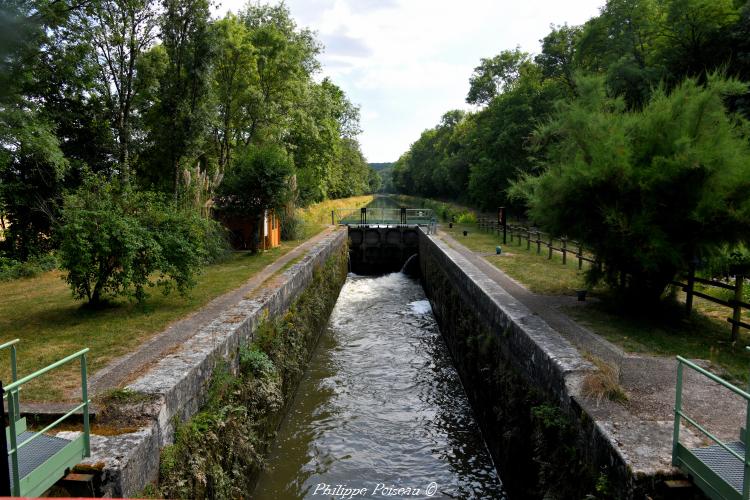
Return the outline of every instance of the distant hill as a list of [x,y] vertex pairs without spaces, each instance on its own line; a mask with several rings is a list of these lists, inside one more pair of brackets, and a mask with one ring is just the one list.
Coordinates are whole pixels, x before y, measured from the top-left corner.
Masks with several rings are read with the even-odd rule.
[[378,172],[382,170],[387,169],[393,166],[395,164],[392,162],[389,162],[385,163],[369,163],[370,168],[371,167]]

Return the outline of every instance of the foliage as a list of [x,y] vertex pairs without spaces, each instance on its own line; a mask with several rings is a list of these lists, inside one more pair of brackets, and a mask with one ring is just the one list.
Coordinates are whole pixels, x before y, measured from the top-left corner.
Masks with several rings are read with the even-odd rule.
[[291,159],[283,148],[274,144],[268,144],[256,148],[250,147],[239,153],[234,166],[219,188],[215,202],[215,209],[221,213],[246,216],[252,219],[256,219],[262,216],[264,209],[276,209],[281,210],[291,198],[290,185],[290,177],[293,171],[293,165]]
[[263,465],[263,454],[267,451],[283,413],[284,404],[292,398],[300,376],[303,372],[311,351],[324,327],[346,276],[346,252],[342,251],[330,257],[324,265],[314,271],[312,281],[283,317],[265,319],[255,332],[255,343],[239,347],[239,376],[231,375],[225,363],[218,362],[213,372],[208,402],[199,413],[177,428],[175,443],[162,451],[160,470],[161,493],[167,498],[236,498],[245,496],[251,489],[254,475]]
[[[631,110],[639,110],[648,102],[654,89],[672,90],[688,76],[703,86],[712,72],[721,71],[742,81],[750,80],[750,4],[728,0],[711,1],[701,0],[608,0],[597,15],[581,26],[554,25],[541,41],[541,52],[532,59],[517,48],[481,60],[470,77],[467,102],[481,107],[460,117],[454,112],[447,113],[436,127],[426,130],[399,159],[393,170],[393,187],[398,193],[451,199],[486,210],[519,203],[506,195],[511,182],[539,169],[539,151],[532,148],[531,138],[536,128],[547,120],[558,100],[578,100],[577,75],[603,77],[607,96],[623,99],[624,106]],[[750,91],[723,97],[730,108],[750,117]]]
[[356,137],[359,133],[359,110],[331,80],[317,78],[322,47],[312,31],[297,26],[285,5],[249,5],[242,11],[213,21],[208,0],[97,0],[93,2],[30,0],[7,0],[3,5],[0,32],[0,213],[7,225],[0,249],[3,255],[23,262],[56,249],[60,243],[53,232],[65,196],[78,190],[88,171],[114,178],[136,190],[150,190],[170,194],[176,207],[207,215],[215,192],[246,151],[276,143],[290,158],[294,180],[289,208],[338,196],[358,195],[378,188],[377,179],[365,165]]
[[656,91],[640,112],[625,112],[622,100],[606,97],[602,78],[581,79],[578,86],[580,99],[559,105],[554,118],[537,133],[536,142],[546,146],[544,169],[539,175],[527,175],[513,186],[513,194],[527,203],[531,217],[549,232],[568,235],[589,247],[605,267],[602,275],[595,266],[588,276],[593,283],[602,278],[627,290],[633,297],[646,302],[657,300],[677,272],[688,268],[693,259],[713,255],[718,247],[750,241],[750,202],[745,194],[750,191],[750,149],[747,138],[735,124],[739,118],[727,115],[722,96],[744,92],[746,86],[713,75],[704,88],[690,78],[669,93],[662,89]]
[[215,223],[188,212],[179,210],[156,194],[136,191],[94,177],[87,180],[80,190],[66,198],[59,230],[61,267],[67,271],[66,279],[77,299],[87,299],[90,305],[100,305],[106,297],[131,294],[141,303],[147,297],[146,288],[161,287],[165,294],[175,288],[183,295],[195,284],[195,277],[202,265],[218,252],[216,242],[218,234]]
[[0,282],[23,278],[28,278],[37,276],[43,273],[57,268],[58,264],[56,256],[52,254],[36,256],[26,261],[18,261],[8,258],[0,257]]

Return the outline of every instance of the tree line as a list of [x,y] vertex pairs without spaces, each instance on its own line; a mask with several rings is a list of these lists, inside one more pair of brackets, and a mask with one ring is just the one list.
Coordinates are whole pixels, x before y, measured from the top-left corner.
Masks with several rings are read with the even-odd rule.
[[190,287],[201,265],[221,255],[225,236],[211,215],[240,215],[249,220],[261,220],[265,210],[274,209],[283,217],[282,237],[295,238],[294,207],[332,198],[352,196],[378,190],[379,178],[366,163],[359,146],[359,110],[329,78],[318,79],[322,46],[311,31],[297,26],[285,5],[248,4],[241,12],[213,20],[210,0],[6,0],[0,3],[0,254],[0,274],[9,269],[23,269],[23,264],[57,262],[65,270],[75,297],[99,304],[108,295],[128,294],[142,301],[151,285],[184,292]]
[[225,201],[236,195],[221,186],[235,185],[240,168],[259,164],[251,158],[284,158],[276,172],[286,182],[262,204],[309,203],[377,190],[377,179],[367,165],[358,144],[359,110],[330,79],[316,80],[322,46],[310,30],[297,27],[284,4],[272,6],[250,3],[243,11],[212,20],[210,0],[4,0],[0,20],[0,214],[4,232],[3,255],[22,261],[60,246],[57,231],[65,196],[76,192],[90,175],[99,176],[128,189],[161,193],[178,206],[199,211],[219,193]]
[[554,26],[541,41],[541,52],[534,56],[516,48],[480,61],[470,78],[467,102],[475,106],[474,111],[449,110],[436,127],[426,130],[396,162],[391,179],[396,190],[408,194],[457,200],[489,211],[505,205],[528,215],[533,223],[555,233],[584,241],[604,261],[604,267],[590,271],[591,280],[605,279],[642,297],[657,298],[675,274],[696,265],[713,268],[715,272],[735,272],[748,262],[746,247],[750,239],[750,93],[745,82],[750,81],[750,3],[730,0],[608,0],[597,16],[580,26]]

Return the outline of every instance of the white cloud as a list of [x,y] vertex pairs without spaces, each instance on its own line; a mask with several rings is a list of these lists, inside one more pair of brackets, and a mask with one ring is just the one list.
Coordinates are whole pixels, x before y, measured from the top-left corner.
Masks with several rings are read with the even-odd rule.
[[[518,45],[528,52],[539,52],[539,40],[548,33],[550,24],[580,24],[596,14],[604,0],[576,0],[572,2],[548,0],[287,0],[287,4],[300,25],[316,31],[327,47],[321,58],[324,75],[329,76],[346,91],[352,101],[361,106],[363,134],[360,139],[369,161],[392,161],[405,151],[424,129],[434,126],[446,110],[468,107],[464,101],[471,72],[481,59]],[[243,7],[244,0],[229,0],[221,10],[237,11]]]

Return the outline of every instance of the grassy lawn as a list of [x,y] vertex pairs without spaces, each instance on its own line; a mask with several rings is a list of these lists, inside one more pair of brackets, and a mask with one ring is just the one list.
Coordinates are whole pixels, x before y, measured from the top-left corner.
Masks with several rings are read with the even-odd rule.
[[[338,200],[329,200],[298,211],[304,221],[304,237],[298,241],[284,242],[280,247],[261,254],[233,253],[226,261],[206,267],[198,278],[198,283],[186,298],[175,293],[165,296],[155,288],[143,306],[122,298],[106,309],[94,311],[81,308],[81,302],[73,300],[70,290],[62,278],[64,274],[59,271],[46,272],[34,278],[20,279],[0,283],[0,342],[20,338],[18,349],[19,373],[23,376],[85,347],[89,347],[89,374],[93,374],[113,359],[129,352],[170,324],[204,305],[214,298],[240,286],[256,273],[304,241],[317,234],[330,224],[330,210],[340,207],[361,207],[372,201],[372,195]],[[75,363],[60,368],[23,388],[22,401],[47,401],[63,399],[70,391],[78,388],[80,379],[79,365]],[[0,352],[0,376],[3,381],[10,381],[9,351]]]
[[[731,328],[725,319],[731,315],[731,310],[700,298],[694,298],[694,313],[688,321],[684,314],[684,292],[678,292],[673,303],[667,302],[659,313],[649,315],[619,308],[604,286],[598,286],[589,293],[602,299],[600,303],[590,303],[585,307],[570,308],[565,311],[574,319],[630,352],[647,353],[668,356],[680,355],[691,358],[706,359],[723,368],[733,380],[745,384],[750,370],[750,358],[744,347],[750,343],[750,332],[741,330],[740,339],[734,347],[729,341]],[[576,289],[585,287],[584,274],[588,264],[584,262],[583,271],[578,271],[577,260],[569,258],[567,266],[562,264],[562,256],[556,251],[550,261],[545,247],[538,256],[533,242],[528,252],[525,241],[519,246],[516,239],[513,244],[502,245],[501,238],[488,232],[480,231],[476,224],[455,224],[452,229],[444,224],[440,227],[469,249],[486,254],[487,260],[536,293],[547,295],[573,295]],[[727,300],[731,292],[714,289],[703,291]],[[496,245],[502,246],[503,252],[500,256],[494,255]],[[463,230],[469,231],[467,237],[462,234]],[[747,311],[743,317],[748,320]]]
[[729,339],[729,328],[720,322],[699,312],[694,313],[690,319],[685,318],[683,308],[678,304],[666,304],[658,315],[640,315],[631,311],[622,311],[614,307],[609,303],[605,302],[600,304],[591,303],[585,308],[576,307],[568,308],[565,312],[577,321],[630,352],[655,354],[666,356],[680,355],[689,358],[705,359],[723,368],[731,379],[742,387],[747,383],[750,372],[750,357],[744,347],[750,343],[750,334],[741,331],[737,344],[733,346]]
[[[214,298],[239,286],[257,272],[296,246],[300,242],[286,242],[279,247],[261,254],[233,253],[226,261],[208,266],[198,278],[198,284],[186,298],[175,293],[165,296],[156,289],[142,306],[123,298],[107,309],[94,311],[81,308],[81,302],[73,300],[70,290],[62,279],[63,273],[56,270],[34,278],[16,280],[0,285],[0,329],[3,341],[20,337],[18,357],[20,375],[28,374],[84,347],[90,347],[89,362],[90,373],[94,373],[112,359],[128,352],[174,321],[199,308]],[[74,363],[61,368],[24,387],[23,400],[54,400],[62,398],[67,391],[79,387],[80,378],[78,364]],[[2,380],[10,380],[7,350],[1,353]]]
[[[536,246],[532,243],[531,250],[527,251],[525,240],[520,247],[516,238],[513,244],[502,245],[502,236],[480,230],[476,224],[454,224],[452,229],[446,224],[442,224],[441,229],[449,234],[465,246],[473,251],[488,254],[484,257],[491,263],[509,275],[529,288],[532,292],[547,295],[574,295],[576,289],[585,288],[584,279],[584,273],[588,265],[585,261],[582,272],[578,270],[577,263],[569,254],[567,266],[562,264],[562,257],[558,252],[553,253],[553,259],[549,260],[546,248],[542,247],[540,256],[536,252]],[[502,249],[502,255],[496,255],[494,249],[499,245]],[[601,290],[597,288],[590,292],[593,296]],[[467,236],[463,236],[463,230],[469,231]]]

